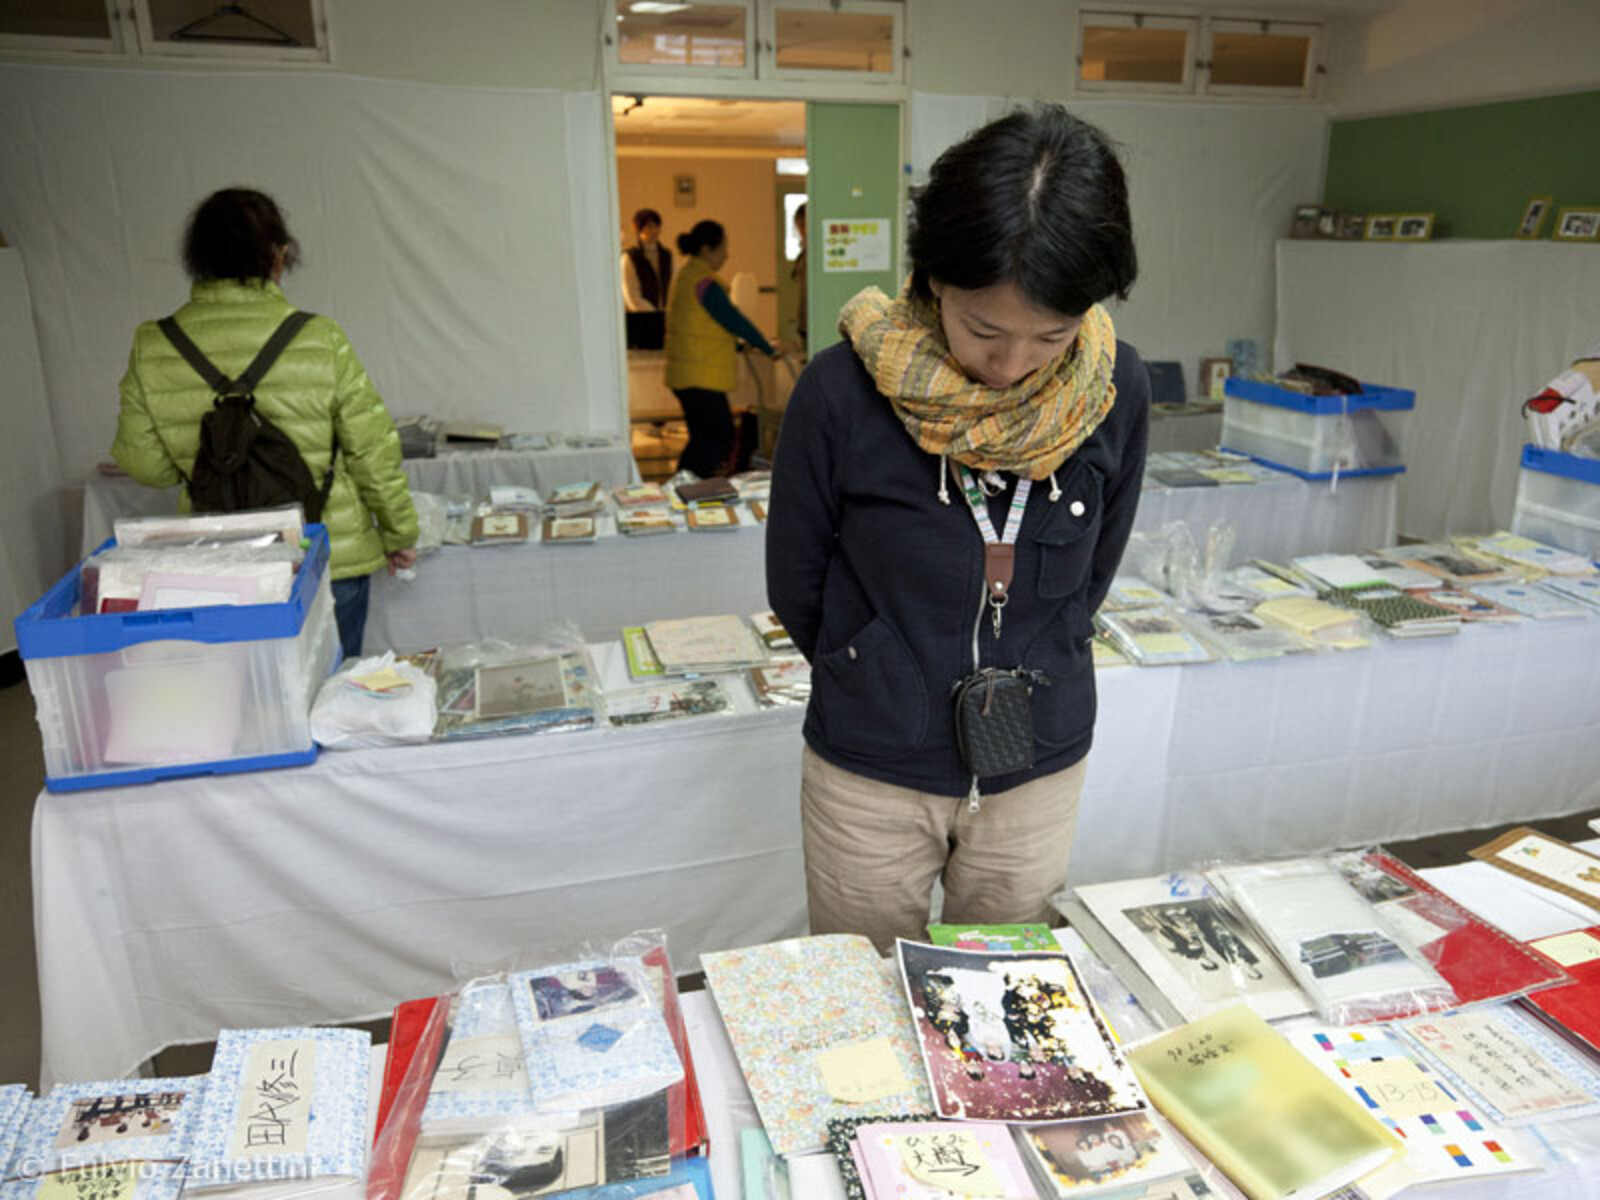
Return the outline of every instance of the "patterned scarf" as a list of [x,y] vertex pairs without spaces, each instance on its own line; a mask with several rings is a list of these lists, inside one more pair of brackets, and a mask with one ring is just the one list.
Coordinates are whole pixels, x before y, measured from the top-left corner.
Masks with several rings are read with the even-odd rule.
[[1039,481],[1061,466],[1109,414],[1117,395],[1112,377],[1117,343],[1111,318],[1102,305],[1091,306],[1073,343],[1062,354],[1007,389],[993,389],[970,380],[949,350],[936,305],[911,295],[909,282],[893,301],[876,287],[863,290],[842,308],[839,327],[919,447],[979,470],[1004,470]]

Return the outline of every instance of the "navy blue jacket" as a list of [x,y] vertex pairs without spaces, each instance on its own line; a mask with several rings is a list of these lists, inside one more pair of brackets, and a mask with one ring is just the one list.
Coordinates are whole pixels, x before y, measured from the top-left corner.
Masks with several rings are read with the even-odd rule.
[[[918,448],[847,342],[819,353],[803,372],[789,402],[776,451],[766,548],[768,601],[813,667],[813,690],[804,725],[805,740],[824,760],[868,778],[932,793],[961,797],[972,784],[955,746],[952,687],[973,671],[974,624],[983,600],[983,540],[958,485],[950,483],[948,505],[939,501],[940,459]],[[1119,341],[1114,378],[1117,399],[1108,417],[1057,473],[1060,499],[1052,504],[1048,478],[1033,486],[1019,534],[1014,573],[998,641],[984,612],[977,639],[980,666],[1041,669],[1051,683],[1034,692],[1035,764],[1031,770],[983,780],[982,791],[992,794],[1073,765],[1090,750],[1095,713],[1091,618],[1106,594],[1131,530],[1140,494],[1148,430],[1150,386],[1146,369],[1135,349]],[[1003,530],[1012,490],[988,501],[995,530]]]

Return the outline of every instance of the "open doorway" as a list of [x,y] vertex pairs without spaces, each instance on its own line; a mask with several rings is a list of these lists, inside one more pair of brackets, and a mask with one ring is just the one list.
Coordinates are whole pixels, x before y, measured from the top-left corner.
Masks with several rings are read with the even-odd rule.
[[[665,354],[660,344],[671,283],[662,288],[659,270],[665,257],[639,243],[633,217],[643,209],[660,214],[659,245],[669,253],[674,271],[684,265],[675,240],[704,218],[722,223],[727,233],[728,259],[718,272],[733,303],[767,339],[795,347],[804,275],[795,265],[800,246],[792,215],[807,193],[806,106],[804,102],[664,97],[627,93],[611,98],[617,157],[618,231],[626,307],[640,309],[626,315],[629,406],[634,454],[644,479],[657,481],[673,474],[687,438],[680,405],[665,383]],[[793,381],[792,368],[753,354],[743,356],[729,401],[735,411],[757,414],[739,426],[754,433],[756,458],[770,451],[776,412]]]

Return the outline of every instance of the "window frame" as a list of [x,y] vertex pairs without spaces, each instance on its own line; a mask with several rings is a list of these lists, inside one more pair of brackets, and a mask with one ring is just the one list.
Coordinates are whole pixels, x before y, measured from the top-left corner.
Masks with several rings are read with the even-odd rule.
[[[871,86],[897,86],[905,83],[906,45],[905,4],[894,0],[759,0],[760,40],[757,77],[783,82],[843,82]],[[806,10],[831,13],[888,16],[892,21],[891,54],[892,69],[887,72],[857,70],[810,68],[782,68],[778,66],[777,15],[779,10]]]
[[[1078,92],[1158,96],[1193,95],[1196,89],[1197,63],[1200,47],[1205,34],[1203,17],[1100,8],[1080,10],[1073,85]],[[1090,27],[1135,29],[1146,28],[1182,30],[1186,35],[1182,81],[1174,83],[1137,82],[1106,80],[1087,80],[1082,77],[1086,32]]]
[[756,0],[704,0],[718,6],[744,9],[745,14],[744,36],[745,42],[744,64],[740,67],[699,67],[687,64],[635,63],[622,62],[621,55],[622,38],[615,30],[618,3],[626,0],[602,0],[603,37],[607,45],[607,72],[610,79],[618,84],[640,80],[752,80],[756,78],[758,12]]
[[[1321,72],[1323,46],[1326,30],[1325,23],[1311,20],[1294,20],[1242,17],[1218,14],[1206,18],[1202,37],[1201,55],[1203,64],[1203,78],[1200,90],[1204,95],[1234,98],[1254,96],[1273,99],[1290,98],[1309,98],[1315,94],[1317,77]],[[1232,84],[1219,85],[1211,82],[1215,35],[1218,31],[1272,35],[1277,30],[1303,31],[1308,41],[1304,78],[1300,86],[1284,87],[1264,85]],[[1279,36],[1290,36],[1287,31]]]
[[114,0],[101,0],[106,13],[109,34],[104,38],[80,38],[14,33],[0,33],[0,51],[7,53],[18,52],[56,55],[65,54],[125,55],[129,48],[119,4]]
[[132,8],[137,36],[137,52],[142,56],[159,59],[202,60],[240,62],[262,62],[332,65],[331,41],[325,0],[304,0],[310,8],[316,43],[308,47],[288,47],[210,42],[186,43],[156,38],[149,0],[133,0]]

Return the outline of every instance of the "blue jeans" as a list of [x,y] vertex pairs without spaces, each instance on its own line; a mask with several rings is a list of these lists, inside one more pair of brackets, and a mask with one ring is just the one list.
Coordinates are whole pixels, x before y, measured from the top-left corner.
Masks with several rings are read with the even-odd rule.
[[331,587],[335,606],[335,616],[344,659],[360,658],[369,604],[371,576],[361,576],[332,581]]

